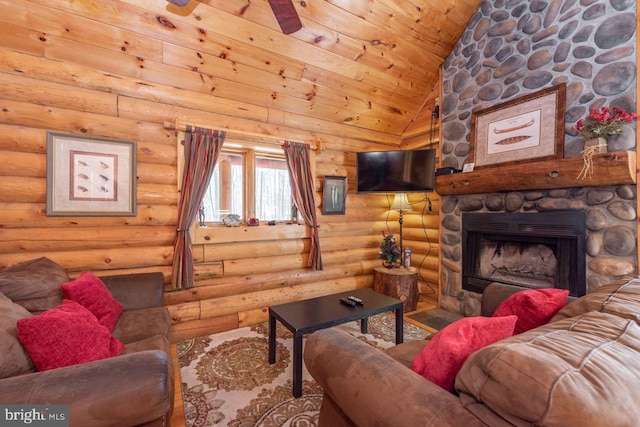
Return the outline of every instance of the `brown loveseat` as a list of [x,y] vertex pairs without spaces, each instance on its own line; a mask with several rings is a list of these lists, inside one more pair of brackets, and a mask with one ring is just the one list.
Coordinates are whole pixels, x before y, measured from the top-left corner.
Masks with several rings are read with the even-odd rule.
[[[455,393],[448,392],[410,370],[411,363],[427,341],[413,341],[380,351],[343,332],[331,329],[316,332],[307,339],[304,357],[307,368],[324,390],[319,426],[439,426],[464,427],[487,426],[527,426],[626,427],[637,426],[640,419],[640,407],[637,403],[640,387],[640,278],[602,286],[592,293],[572,301],[563,308],[545,325],[495,343],[475,352],[467,359],[455,380]],[[507,287],[492,287],[483,298],[483,315],[490,315],[504,297],[512,292]]]
[[70,426],[160,426],[169,425],[173,405],[174,382],[170,348],[170,320],[167,309],[162,306],[163,278],[161,272],[100,277],[114,297],[123,305],[124,311],[120,314],[112,335],[127,346],[123,353],[117,356],[81,364],[37,372],[15,338],[15,318],[24,316],[23,306],[33,313],[39,313],[57,306],[63,299],[58,287],[69,279],[61,268],[45,257],[8,268],[0,272],[0,352],[0,404],[41,405],[60,404],[69,405]]

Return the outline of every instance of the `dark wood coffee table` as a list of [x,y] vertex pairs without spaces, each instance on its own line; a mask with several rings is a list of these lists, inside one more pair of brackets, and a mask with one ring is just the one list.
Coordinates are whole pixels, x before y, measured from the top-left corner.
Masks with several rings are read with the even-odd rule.
[[[403,342],[403,302],[368,289],[361,289],[273,306],[269,308],[269,363],[273,364],[276,360],[276,319],[294,334],[293,359],[293,397],[300,397],[302,393],[302,364],[303,336],[308,333],[357,320],[361,320],[361,333],[367,333],[367,317],[389,311],[395,311],[396,323],[396,345]],[[340,302],[341,297],[354,296],[363,300],[365,304],[351,307]]]

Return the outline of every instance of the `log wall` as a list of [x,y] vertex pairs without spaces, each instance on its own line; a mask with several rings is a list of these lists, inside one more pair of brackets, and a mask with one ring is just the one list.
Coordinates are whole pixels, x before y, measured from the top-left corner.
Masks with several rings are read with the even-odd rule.
[[[174,323],[174,340],[264,321],[268,305],[372,285],[382,231],[397,232],[397,212],[388,212],[392,196],[355,194],[355,151],[399,148],[401,136],[335,122],[326,122],[279,109],[277,101],[267,105],[252,89],[222,79],[216,89],[225,96],[211,95],[213,83],[183,64],[183,55],[197,52],[171,44],[172,37],[181,36],[148,26],[131,35],[131,22],[142,22],[132,6],[115,1],[95,2],[86,1],[63,2],[54,9],[45,2],[0,2],[0,15],[11,16],[0,28],[0,268],[44,255],[61,264],[73,278],[86,269],[102,275],[161,270],[170,284],[178,198],[176,133],[163,127],[177,118],[184,122],[209,123],[217,127],[274,135],[323,146],[316,156],[316,184],[318,204],[324,175],[348,176],[349,188],[345,215],[320,216],[320,231],[325,270],[316,272],[304,267],[309,248],[306,226],[279,225],[247,239],[247,228],[199,230],[195,238],[197,286],[193,289],[166,293],[165,299]],[[133,217],[46,217],[46,135],[49,131],[136,141],[137,145],[137,215]],[[414,248],[413,265],[420,270],[421,287],[427,292],[438,283],[438,198],[431,194],[432,212],[425,208],[424,195],[409,196],[417,209],[405,214],[404,243]],[[288,63],[281,67],[294,74],[296,64]],[[266,76],[254,70],[244,70],[259,79]],[[93,13],[89,5],[101,5],[100,13]],[[223,66],[215,72],[230,73]]]

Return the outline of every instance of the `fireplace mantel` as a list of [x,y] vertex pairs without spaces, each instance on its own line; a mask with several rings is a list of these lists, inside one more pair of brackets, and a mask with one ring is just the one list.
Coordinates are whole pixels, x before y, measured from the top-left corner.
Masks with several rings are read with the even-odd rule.
[[510,191],[518,191],[580,187],[636,184],[636,152],[630,151],[620,151],[593,155],[593,164],[594,170],[591,178],[577,179],[583,167],[583,157],[577,157],[530,162],[492,167],[487,167],[471,172],[437,176],[435,190],[440,195],[450,195],[477,194]]

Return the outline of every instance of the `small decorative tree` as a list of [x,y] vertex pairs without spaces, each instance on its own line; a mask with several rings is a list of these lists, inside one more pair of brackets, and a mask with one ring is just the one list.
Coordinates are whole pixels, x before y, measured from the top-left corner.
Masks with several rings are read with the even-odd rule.
[[401,261],[401,250],[397,243],[395,238],[393,234],[386,235],[382,231],[383,240],[380,246],[380,257],[383,261],[384,266],[390,269],[400,267]]

